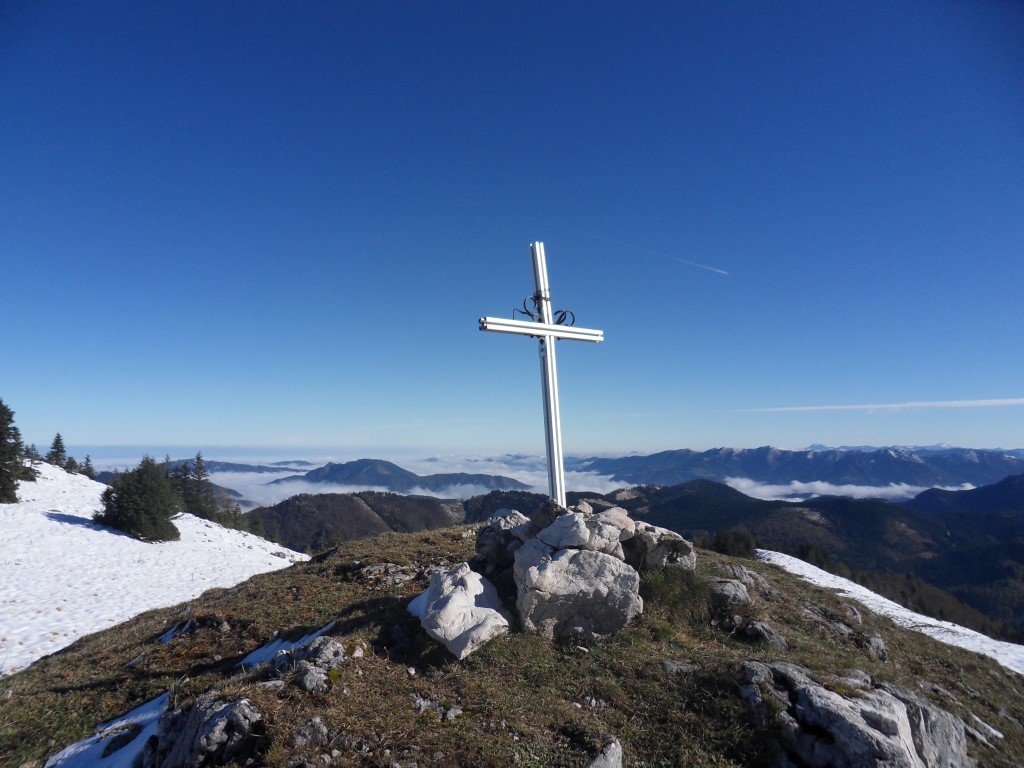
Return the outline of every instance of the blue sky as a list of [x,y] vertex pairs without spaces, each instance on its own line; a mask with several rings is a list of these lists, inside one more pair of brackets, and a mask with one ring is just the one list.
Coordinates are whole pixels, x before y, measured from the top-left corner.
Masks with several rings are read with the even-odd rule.
[[574,309],[579,325],[604,329],[604,344],[558,344],[565,452],[584,455],[719,446],[952,443],[977,447],[1024,446],[1024,365],[1020,294],[1024,276],[1024,6],[1014,2],[958,2],[412,3],[45,3],[13,1],[0,7],[0,348],[0,391],[27,440],[45,446],[59,430],[69,445],[179,446],[214,454],[218,446],[332,450],[342,455],[541,453],[544,446],[536,343],[477,331],[480,315],[508,315],[532,290],[528,243],[545,241],[555,307]]

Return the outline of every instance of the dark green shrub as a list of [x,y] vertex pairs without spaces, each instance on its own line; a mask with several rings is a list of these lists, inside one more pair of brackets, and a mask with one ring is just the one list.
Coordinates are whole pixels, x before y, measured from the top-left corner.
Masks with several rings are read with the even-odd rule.
[[722,554],[750,559],[754,558],[757,544],[753,534],[744,528],[737,528],[727,531],[720,529],[716,531],[709,548]]
[[171,519],[181,511],[181,501],[164,472],[151,457],[145,456],[137,468],[116,477],[110,487],[104,491],[102,498],[104,509],[93,518],[98,523],[116,528],[144,541],[164,541],[177,540],[181,535]]

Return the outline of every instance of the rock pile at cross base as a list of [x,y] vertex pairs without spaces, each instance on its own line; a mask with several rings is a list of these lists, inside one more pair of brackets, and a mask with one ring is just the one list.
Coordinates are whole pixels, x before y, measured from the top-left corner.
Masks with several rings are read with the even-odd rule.
[[432,574],[429,588],[410,605],[409,611],[420,618],[424,631],[460,659],[509,629],[514,620],[509,605],[523,630],[550,638],[590,642],[623,629],[644,607],[639,592],[640,572],[673,569],[694,571],[697,556],[690,543],[674,532],[631,519],[623,508],[611,507],[596,512],[585,502],[570,510],[549,502],[528,518],[516,510],[500,509],[478,533],[474,561]]

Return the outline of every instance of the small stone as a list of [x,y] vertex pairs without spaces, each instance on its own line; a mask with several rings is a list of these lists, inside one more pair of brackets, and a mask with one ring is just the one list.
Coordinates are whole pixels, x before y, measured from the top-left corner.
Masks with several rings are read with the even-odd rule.
[[746,587],[742,582],[732,579],[717,579],[712,582],[709,592],[710,601],[713,608],[720,611],[730,609],[749,604],[750,597]]
[[320,667],[314,665],[306,661],[302,661],[297,664],[296,669],[295,681],[299,688],[307,692],[322,693],[328,691],[328,679],[326,670]]
[[784,637],[775,629],[770,625],[765,622],[759,621],[752,621],[744,629],[744,633],[747,638],[755,642],[761,642],[776,650],[783,651],[788,649],[788,643]]
[[296,747],[300,749],[305,749],[323,745],[327,743],[329,735],[326,727],[319,716],[315,716],[295,734],[293,738],[293,742]]

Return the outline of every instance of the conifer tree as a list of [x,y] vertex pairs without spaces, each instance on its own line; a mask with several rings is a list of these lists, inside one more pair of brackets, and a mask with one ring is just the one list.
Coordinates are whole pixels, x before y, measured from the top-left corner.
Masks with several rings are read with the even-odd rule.
[[112,485],[103,492],[102,499],[104,508],[94,518],[97,523],[117,528],[137,538],[147,541],[163,541],[176,540],[181,536],[171,519],[181,511],[181,501],[164,471],[158,466],[152,457],[144,456],[137,468],[115,478]]
[[34,443],[32,443],[24,449],[24,456],[32,466],[40,463],[44,460]]
[[87,453],[79,469],[79,472],[90,479],[95,480],[96,476],[95,468],[92,464],[90,456]]
[[[188,509],[192,495],[192,472],[190,463],[185,461],[167,472],[169,478],[172,486],[182,499],[183,507],[184,511],[190,511]],[[169,467],[171,463],[169,456],[165,458],[164,467]]]
[[186,511],[206,519],[215,520],[218,515],[217,503],[214,495],[213,486],[209,479],[209,474],[206,468],[201,452],[197,452],[194,460],[191,477],[193,496],[190,504],[186,504]]
[[50,449],[46,455],[45,460],[46,462],[59,467],[64,468],[67,461],[67,456],[63,440],[61,435],[58,431],[55,436],[51,445]]
[[25,454],[19,430],[14,423],[14,412],[0,399],[0,503],[17,503],[17,480],[31,480],[35,478],[35,470],[25,464]]

